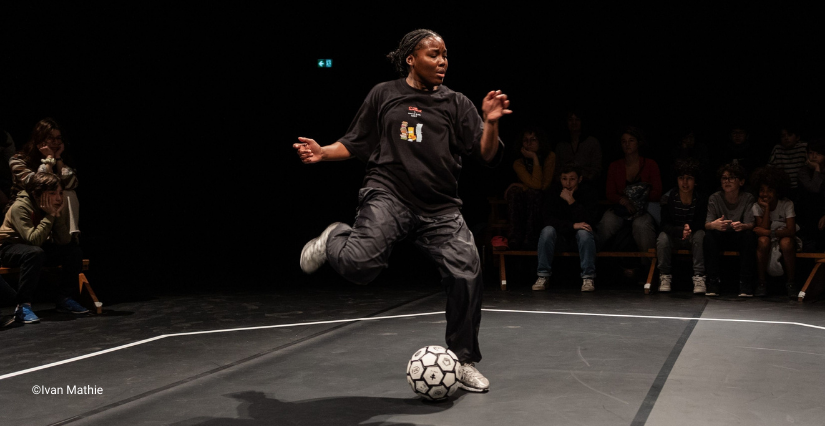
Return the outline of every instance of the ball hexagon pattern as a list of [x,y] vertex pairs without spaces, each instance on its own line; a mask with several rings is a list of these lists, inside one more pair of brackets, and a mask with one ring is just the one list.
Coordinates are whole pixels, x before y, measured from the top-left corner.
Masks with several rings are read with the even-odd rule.
[[459,361],[453,352],[441,346],[430,345],[420,349],[414,353],[407,365],[407,382],[415,393],[425,399],[433,401],[445,401],[459,388],[456,379],[456,371]]

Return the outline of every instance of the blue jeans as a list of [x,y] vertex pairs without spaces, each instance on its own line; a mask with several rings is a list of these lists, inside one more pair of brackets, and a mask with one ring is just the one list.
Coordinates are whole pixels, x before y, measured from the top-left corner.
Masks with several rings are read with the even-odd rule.
[[[564,237],[558,235],[557,231],[551,226],[547,226],[541,231],[538,247],[538,262],[537,275],[541,277],[547,277],[551,275],[551,266],[557,241],[562,248],[567,245]],[[595,271],[596,253],[596,244],[594,235],[590,232],[583,230],[576,230],[576,241],[580,258],[581,278],[594,278],[596,275]]]

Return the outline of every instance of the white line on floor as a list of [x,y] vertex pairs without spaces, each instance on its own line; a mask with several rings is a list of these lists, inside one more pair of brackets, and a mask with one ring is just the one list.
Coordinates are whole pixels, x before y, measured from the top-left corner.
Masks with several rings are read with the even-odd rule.
[[[316,325],[403,318],[444,314],[445,311],[435,312],[399,315],[323,321],[237,328],[166,334],[115,347],[68,359],[6,374],[0,376],[1,380],[70,363],[162,339],[170,337],[174,337],[231,332]],[[481,309],[487,312],[520,313],[611,317],[654,319],[684,320],[755,323],[760,324],[793,325],[825,330],[825,327],[796,322],[711,318],[702,318],[616,314],[584,313],[549,311],[508,310],[502,309]]]

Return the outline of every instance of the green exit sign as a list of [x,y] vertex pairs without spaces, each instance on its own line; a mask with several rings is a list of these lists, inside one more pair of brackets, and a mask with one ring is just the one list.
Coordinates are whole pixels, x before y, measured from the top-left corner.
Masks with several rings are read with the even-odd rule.
[[318,68],[331,68],[332,66],[332,59],[319,59],[317,62]]

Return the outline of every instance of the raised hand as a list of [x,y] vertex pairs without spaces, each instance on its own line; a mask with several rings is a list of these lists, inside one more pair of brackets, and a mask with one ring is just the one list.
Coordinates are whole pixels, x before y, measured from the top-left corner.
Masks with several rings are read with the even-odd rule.
[[483,120],[491,122],[497,122],[498,119],[505,115],[512,113],[512,112],[509,108],[510,101],[507,99],[507,95],[498,90],[488,93],[483,100],[482,104]]
[[45,143],[43,143],[38,146],[39,150],[44,157],[54,157],[54,153],[50,147]]
[[58,148],[54,155],[55,158],[61,158],[61,154],[63,153],[65,149],[65,145],[62,143],[61,143]]
[[323,160],[323,149],[315,140],[303,137],[297,139],[301,142],[293,144],[293,148],[295,148],[299,157],[303,163],[308,164],[319,162]]
[[574,203],[575,201],[574,197],[573,196],[573,192],[568,189],[564,189],[563,188],[560,194],[560,197],[570,204]]

